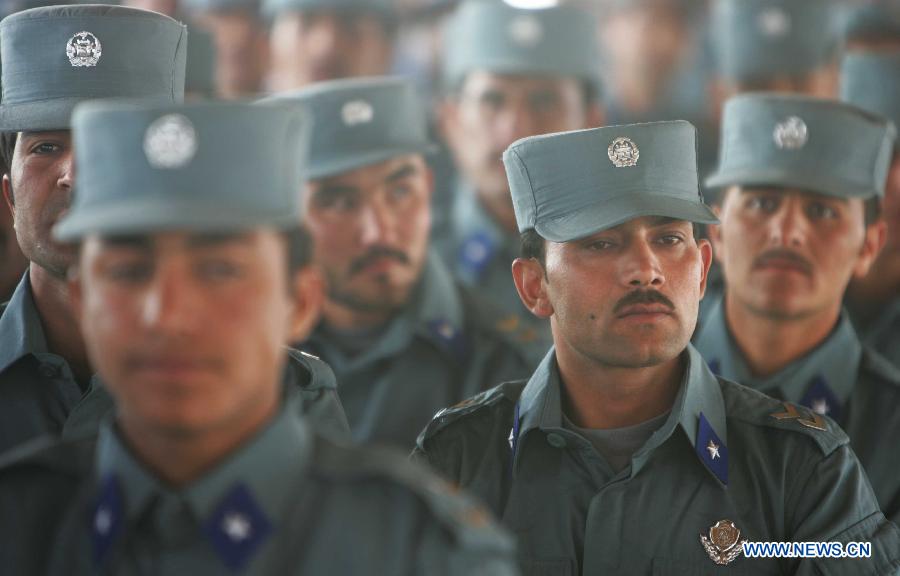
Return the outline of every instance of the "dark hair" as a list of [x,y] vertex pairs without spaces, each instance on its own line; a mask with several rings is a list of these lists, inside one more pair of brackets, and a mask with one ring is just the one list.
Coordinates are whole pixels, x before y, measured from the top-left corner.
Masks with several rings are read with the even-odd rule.
[[[591,106],[600,102],[602,94],[602,90],[591,81],[580,78],[575,78],[579,83],[584,105],[586,109],[590,109]],[[442,90],[444,97],[454,100],[458,100],[461,95],[463,86],[468,76],[468,72],[460,78],[452,82],[447,79],[442,80]]]
[[866,228],[878,221],[881,216],[882,210],[882,199],[876,196],[866,199],[864,202],[864,221]]
[[12,160],[17,140],[18,132],[0,132],[0,171],[0,175],[8,173],[9,170],[12,165]]
[[281,231],[287,246],[288,269],[289,277],[293,277],[294,274],[310,264],[312,257],[312,239],[309,233],[304,227],[297,225]]

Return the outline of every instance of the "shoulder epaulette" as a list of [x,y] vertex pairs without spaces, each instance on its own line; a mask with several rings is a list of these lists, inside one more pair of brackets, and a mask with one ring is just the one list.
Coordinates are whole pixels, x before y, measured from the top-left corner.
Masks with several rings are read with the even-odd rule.
[[456,540],[468,549],[499,548],[512,550],[514,544],[497,526],[487,509],[425,467],[409,461],[404,455],[390,448],[370,447],[363,449],[354,446],[334,444],[324,439],[318,439],[316,450],[317,467],[323,474],[349,481],[384,480],[398,484],[406,488],[422,501],[437,520],[450,530]]
[[316,356],[294,348],[287,347],[288,361],[299,366],[292,366],[291,369],[304,369],[309,373],[310,377],[303,388],[308,390],[319,389],[337,389],[336,380],[333,371],[328,364]]
[[849,443],[849,439],[842,429],[830,418],[817,414],[808,408],[791,403],[778,400],[750,388],[719,377],[726,405],[727,417],[733,419],[765,427],[783,430],[807,436],[815,443],[826,457],[840,447]]
[[453,406],[440,410],[432,419],[420,435],[420,439],[426,439],[431,437],[439,431],[470,414],[499,405],[504,402],[513,405],[528,381],[516,381],[501,384],[465,400]]

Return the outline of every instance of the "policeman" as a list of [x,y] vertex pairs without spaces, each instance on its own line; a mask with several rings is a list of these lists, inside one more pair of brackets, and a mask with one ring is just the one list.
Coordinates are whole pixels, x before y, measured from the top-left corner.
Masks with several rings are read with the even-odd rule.
[[900,48],[900,5],[893,0],[871,0],[869,1],[848,3],[842,7],[841,22],[845,50],[849,52],[865,51],[891,50]]
[[303,194],[306,225],[314,239],[316,263],[324,273],[328,289],[322,320],[302,348],[326,360],[336,372],[340,394],[355,440],[385,442],[411,449],[419,432],[438,409],[484,390],[495,381],[526,376],[529,370],[512,335],[494,331],[500,315],[454,282],[446,267],[429,248],[430,197],[433,182],[424,157],[434,148],[425,136],[426,118],[410,82],[388,78],[345,80],[325,83],[285,96],[306,106],[315,119],[309,171],[310,182]]
[[0,319],[0,452],[44,433],[60,435],[72,412],[71,426],[97,419],[90,393],[96,388],[82,339],[69,307],[65,289],[66,271],[74,259],[74,252],[51,239],[51,228],[69,206],[72,189],[72,148],[69,130],[69,114],[78,101],[101,97],[141,97],[174,103],[183,97],[186,37],[184,26],[172,19],[152,12],[113,6],[88,5],[35,8],[14,14],[0,22],[3,91],[0,107],[2,149],[10,169],[2,181],[4,199],[13,215],[18,243],[31,264]]
[[[523,243],[523,256],[512,265],[519,296],[534,314],[550,318],[555,345],[529,380],[501,385],[438,415],[420,436],[415,455],[485,500],[519,538],[520,559],[526,573],[571,574],[710,574],[724,564],[747,573],[895,573],[900,551],[900,531],[883,516],[844,433],[829,419],[714,376],[689,342],[712,255],[708,241],[696,239],[693,223],[717,222],[699,194],[694,128],[685,121],[611,127],[529,138],[516,142],[504,155]],[[872,558],[864,560],[741,558],[743,541],[801,541],[872,542]]]
[[[887,239],[885,245],[866,276],[852,279],[847,296],[847,303],[864,340],[900,368],[900,150],[895,145],[893,157],[888,175],[882,207],[882,216],[887,226]],[[847,54],[843,60],[841,82],[842,99],[893,120],[895,126],[900,125],[900,49],[882,52],[858,52]]]
[[[27,261],[22,254],[16,239],[11,212],[0,206],[0,302],[5,303],[11,297],[16,286],[27,266]],[[8,169],[5,165],[1,152],[0,154],[0,175],[8,173]]]
[[384,75],[390,70],[398,22],[394,0],[263,0],[264,13],[272,20],[270,32],[270,88],[277,91],[297,89],[314,82],[343,78]]
[[510,266],[518,251],[515,218],[501,159],[502,151],[520,137],[600,125],[604,116],[599,106],[598,55],[592,16],[571,6],[537,10],[516,9],[503,2],[465,1],[450,21],[446,32],[444,78],[448,92],[439,112],[442,131],[454,157],[459,176],[449,189],[438,188],[438,217],[445,213],[447,220],[436,220],[435,236],[442,254],[459,280],[490,298],[505,313],[502,328],[521,331],[536,365],[551,344],[548,324],[535,318],[519,303],[510,275]]
[[732,100],[726,108],[720,167],[707,184],[726,189],[721,206],[722,227],[709,230],[714,246],[723,264],[725,295],[718,297],[695,335],[696,345],[715,373],[789,402],[801,404],[838,422],[847,433],[888,518],[900,519],[900,476],[887,454],[892,453],[895,435],[900,433],[900,418],[893,406],[900,402],[900,372],[861,342],[841,302],[850,279],[866,275],[884,242],[885,224],[876,216],[893,150],[896,129],[886,121],[847,104],[801,97],[746,95]]
[[[96,103],[77,109],[73,121],[77,153],[77,196],[71,212],[53,229],[58,239],[77,243],[80,252],[69,285],[90,354],[116,401],[116,417],[106,420],[96,441],[54,441],[0,467],[0,515],[4,568],[15,574],[394,574],[469,573],[477,567],[492,566],[486,573],[509,574],[510,541],[495,529],[485,512],[395,455],[340,447],[317,435],[299,409],[297,388],[283,378],[290,354],[282,342],[309,331],[317,316],[322,288],[305,260],[297,197],[305,145],[305,123],[295,106],[210,105],[176,106]],[[315,383],[325,365],[308,358],[314,369],[306,375]]]
[[711,26],[712,42],[719,78],[717,89],[721,103],[734,94],[752,91],[771,91],[801,93],[823,96],[835,96],[837,91],[837,50],[839,46],[839,15],[834,0],[715,0],[712,6]]
[[210,32],[214,41],[216,61],[215,66],[216,93],[223,98],[230,99],[256,94],[262,91],[264,78],[267,71],[268,33],[260,12],[260,0],[183,0],[181,6],[190,16],[196,25]]

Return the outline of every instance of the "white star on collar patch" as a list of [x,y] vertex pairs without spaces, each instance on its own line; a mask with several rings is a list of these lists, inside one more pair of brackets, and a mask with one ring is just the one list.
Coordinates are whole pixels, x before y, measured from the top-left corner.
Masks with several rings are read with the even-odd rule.
[[710,455],[710,458],[713,460],[720,458],[719,447],[713,440],[710,440],[706,448]]

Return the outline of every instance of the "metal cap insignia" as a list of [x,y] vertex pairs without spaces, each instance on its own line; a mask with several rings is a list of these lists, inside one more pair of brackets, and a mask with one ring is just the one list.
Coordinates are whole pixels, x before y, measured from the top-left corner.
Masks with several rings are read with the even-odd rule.
[[790,32],[791,26],[791,18],[785,11],[777,7],[770,7],[760,12],[757,16],[757,24],[759,29],[763,36],[770,38],[780,38],[784,37]]
[[195,129],[188,118],[179,114],[169,114],[158,119],[149,126],[145,134],[144,143],[144,150],[149,163],[154,167],[160,169],[174,169],[182,167],[189,163],[197,151],[197,141]]
[[608,146],[608,156],[611,162],[617,167],[631,167],[636,165],[640,156],[640,152],[637,146],[629,138],[623,137],[618,137]]
[[66,47],[66,54],[70,62],[73,67],[92,67],[96,65],[102,54],[102,47],[98,38],[92,33],[85,31],[80,31],[68,40]]
[[344,124],[348,126],[352,126],[369,123],[374,119],[374,110],[371,104],[363,100],[355,100],[346,103],[343,107],[341,113]]
[[735,559],[742,554],[743,550],[742,544],[747,540],[741,540],[741,533],[734,523],[726,519],[719,521],[709,529],[708,536],[701,534],[700,537],[701,542],[711,559],[718,565],[726,565],[731,563]]
[[511,39],[517,44],[524,47],[533,47],[540,43],[544,35],[543,27],[540,21],[536,17],[529,15],[523,15],[517,17],[510,22],[508,26],[508,33]]
[[773,134],[774,141],[779,149],[797,150],[803,148],[806,144],[808,140],[808,131],[807,126],[801,118],[792,115],[780,123],[776,124]]

